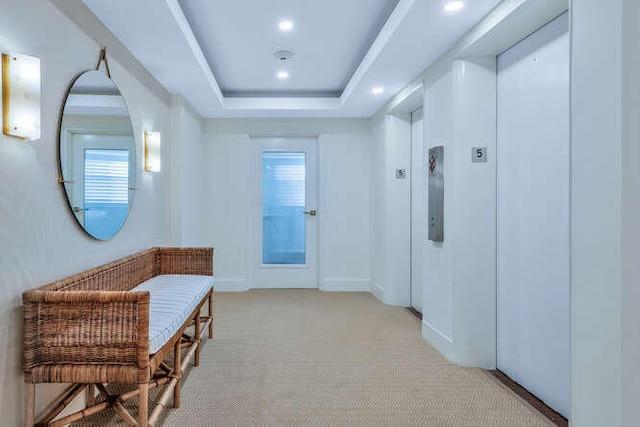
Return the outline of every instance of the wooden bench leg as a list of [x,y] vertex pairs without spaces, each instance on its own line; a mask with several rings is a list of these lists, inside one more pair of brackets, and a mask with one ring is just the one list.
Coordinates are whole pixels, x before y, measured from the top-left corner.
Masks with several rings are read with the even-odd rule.
[[95,386],[92,384],[88,384],[86,390],[86,406],[87,408],[93,406],[95,403]]
[[139,427],[148,427],[148,398],[149,384],[145,383],[139,385],[139,408],[138,423]]
[[196,314],[194,321],[195,323],[195,330],[194,337],[197,346],[194,361],[194,367],[198,367],[200,363],[200,344],[201,340],[200,338],[201,330],[201,326],[200,321],[201,323],[200,308]]
[[[213,319],[213,294],[211,293],[209,294],[208,303],[208,313],[210,318]],[[209,339],[213,338],[213,321],[212,321],[209,326]]]
[[34,415],[35,407],[35,383],[25,383],[25,412],[24,425],[28,427],[33,427],[35,423],[35,413]]
[[180,408],[180,391],[182,375],[181,368],[181,341],[182,340],[178,339],[174,347],[174,370],[177,380],[173,391],[174,395],[173,408]]

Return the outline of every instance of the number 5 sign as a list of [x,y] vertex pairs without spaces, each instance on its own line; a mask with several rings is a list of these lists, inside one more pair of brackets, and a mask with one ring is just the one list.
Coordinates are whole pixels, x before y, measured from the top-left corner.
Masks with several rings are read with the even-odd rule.
[[471,152],[471,159],[472,163],[482,163],[487,162],[487,147],[472,147]]

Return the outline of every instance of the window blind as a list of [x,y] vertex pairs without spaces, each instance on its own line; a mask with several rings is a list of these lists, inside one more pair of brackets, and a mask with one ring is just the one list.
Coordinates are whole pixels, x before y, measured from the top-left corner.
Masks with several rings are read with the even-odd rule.
[[95,204],[128,204],[129,194],[129,150],[93,149],[85,149],[85,184],[84,188],[85,198],[85,207]]

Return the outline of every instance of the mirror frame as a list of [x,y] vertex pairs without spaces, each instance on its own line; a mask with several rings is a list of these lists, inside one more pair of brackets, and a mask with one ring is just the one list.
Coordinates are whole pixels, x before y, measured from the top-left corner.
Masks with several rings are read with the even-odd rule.
[[[88,69],[77,74],[71,81],[67,88],[60,110],[57,139],[58,171],[59,172],[58,183],[62,184],[62,190],[64,194],[68,211],[73,217],[75,222],[82,230],[87,235],[93,239],[100,241],[106,241],[116,236],[123,228],[130,214],[136,189],[136,182],[138,178],[138,166],[137,161],[138,157],[137,142],[136,134],[128,105],[119,87],[111,77],[109,73],[104,73],[96,69]],[[74,209],[68,188],[68,184],[70,184],[69,177],[65,177],[62,158],[63,144],[63,138],[65,138],[64,121],[65,116],[64,112],[73,89],[77,82],[84,76],[91,73],[100,73],[114,85],[123,101],[131,131],[131,136],[132,140],[129,161],[129,168],[130,172],[128,186],[128,199],[126,216],[116,231],[108,237],[98,237],[89,232],[76,213]],[[112,135],[124,135],[126,134],[117,132]]]

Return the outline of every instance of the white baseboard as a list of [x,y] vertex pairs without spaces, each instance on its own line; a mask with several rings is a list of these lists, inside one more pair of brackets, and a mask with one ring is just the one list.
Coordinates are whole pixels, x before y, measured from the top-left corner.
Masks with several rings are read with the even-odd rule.
[[[370,282],[367,280],[324,280],[320,282],[320,290],[330,292],[370,292]],[[251,286],[247,280],[243,279],[230,279],[224,280],[216,279],[214,286],[214,290],[220,292],[243,292],[252,289],[267,289],[274,288],[273,286],[266,286],[262,287],[258,286]],[[287,286],[279,286],[275,288],[281,289],[289,288]],[[290,288],[300,288],[300,285],[292,285]]]
[[217,292],[242,292],[250,290],[250,286],[247,280],[243,279],[234,279],[222,280],[216,279],[214,285],[214,290]]
[[372,281],[370,284],[370,288],[369,291],[379,300],[383,303],[384,303],[384,290],[376,283]]
[[370,292],[370,282],[367,280],[321,280],[319,289],[326,292]]
[[441,332],[427,321],[423,319],[422,324],[422,337],[448,360],[454,363],[458,363],[455,348],[452,339]]
[[495,353],[483,354],[474,353],[474,352],[461,346],[459,342],[456,346],[454,340],[444,334],[427,321],[423,320],[422,325],[422,337],[438,351],[448,360],[453,363],[463,366],[485,369],[496,369],[496,364]]
[[297,283],[281,284],[283,283],[277,283],[273,284],[254,285],[250,289],[318,289],[315,284],[311,285],[301,285]]

